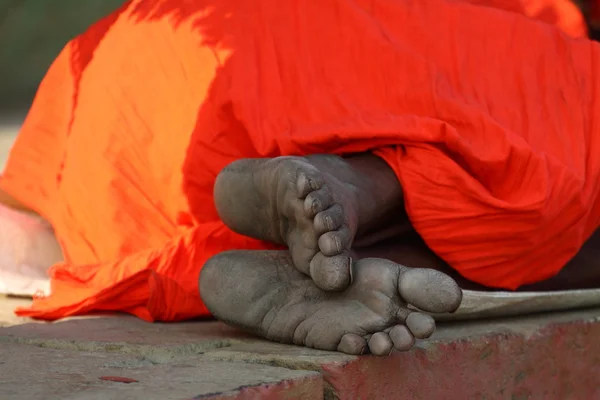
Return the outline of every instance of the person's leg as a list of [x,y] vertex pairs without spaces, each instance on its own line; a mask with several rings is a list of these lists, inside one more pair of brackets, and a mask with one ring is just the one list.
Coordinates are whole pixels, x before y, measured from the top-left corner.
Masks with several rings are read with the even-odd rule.
[[349,250],[355,240],[367,243],[379,241],[410,227],[404,211],[402,189],[394,173],[383,160],[371,154],[362,154],[346,158],[329,155],[317,155],[305,157],[281,157],[270,159],[247,159],[236,161],[224,169],[217,178],[214,193],[216,207],[222,220],[233,230],[244,235],[271,242],[288,245],[294,264],[299,270],[313,278],[317,286],[325,290],[343,290],[351,282]]
[[394,349],[402,351],[411,348],[416,339],[428,338],[435,330],[435,322],[431,317],[417,311],[409,305],[424,311],[439,313],[454,312],[460,304],[463,295],[456,283],[445,274],[429,269],[410,269],[383,259],[363,259],[352,264],[354,281],[344,292],[327,292],[319,289],[311,279],[295,269],[289,251],[230,251],[219,254],[208,261],[202,270],[199,283],[202,299],[213,315],[223,321],[271,340],[326,350],[336,350],[351,354],[371,353],[375,355],[387,355]]
[[[351,252],[356,259],[377,257],[387,259],[410,268],[426,268],[435,269],[448,275],[454,279],[462,289],[482,291],[493,291],[498,289],[487,287],[469,280],[461,276],[431,250],[427,246],[415,231],[411,233],[394,237],[366,246],[354,247]],[[589,238],[578,252],[561,270],[558,274],[549,279],[520,287],[516,291],[545,291],[583,289],[600,288],[600,270],[598,263],[600,256],[600,229]]]

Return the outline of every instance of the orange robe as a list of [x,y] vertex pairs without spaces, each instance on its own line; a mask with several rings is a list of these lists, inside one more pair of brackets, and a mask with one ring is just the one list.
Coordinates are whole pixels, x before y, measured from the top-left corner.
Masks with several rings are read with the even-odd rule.
[[125,311],[144,319],[170,321],[209,315],[199,296],[197,279],[203,263],[212,255],[228,249],[262,249],[269,245],[233,233],[219,220],[211,193],[218,172],[234,159],[297,154],[375,152],[393,168],[404,189],[407,211],[413,224],[432,250],[467,278],[486,285],[511,289],[555,275],[599,225],[600,123],[594,122],[598,112],[600,49],[593,41],[571,38],[548,24],[536,23],[518,14],[447,0],[296,0],[133,0],[69,43],[49,69],[11,154],[0,187],[44,216],[54,227],[67,261],[51,268],[52,295],[36,298],[31,307],[18,310],[18,314],[49,320],[96,311]]

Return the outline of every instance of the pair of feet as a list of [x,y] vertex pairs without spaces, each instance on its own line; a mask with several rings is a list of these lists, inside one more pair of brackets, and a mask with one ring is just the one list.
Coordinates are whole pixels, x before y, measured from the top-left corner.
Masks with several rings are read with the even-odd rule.
[[432,317],[416,310],[438,313],[454,312],[460,304],[462,293],[457,284],[448,276],[436,270],[407,268],[387,260],[371,258],[353,261],[350,255],[351,246],[358,233],[377,230],[377,224],[387,218],[390,211],[402,206],[400,187],[392,173],[374,155],[348,162],[336,156],[313,156],[308,158],[291,157],[240,160],[225,168],[218,177],[215,187],[215,203],[222,220],[234,231],[255,238],[289,246],[289,251],[233,251],[222,253],[209,260],[202,270],[200,281],[201,296],[209,309],[217,318],[271,340],[326,350],[336,350],[350,354],[386,355],[395,350],[402,351],[410,349],[417,339],[428,338],[436,328]]

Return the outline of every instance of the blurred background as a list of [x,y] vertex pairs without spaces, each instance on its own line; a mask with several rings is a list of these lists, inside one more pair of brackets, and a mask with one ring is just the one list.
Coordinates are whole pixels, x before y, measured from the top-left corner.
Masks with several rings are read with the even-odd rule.
[[11,144],[30,104],[41,80],[50,64],[70,38],[84,31],[91,23],[107,14],[119,6],[124,0],[0,0],[0,171],[1,171]]
[[82,32],[93,22],[118,7],[124,0],[0,0],[0,109],[7,111],[27,108],[38,85],[49,65],[69,39]]

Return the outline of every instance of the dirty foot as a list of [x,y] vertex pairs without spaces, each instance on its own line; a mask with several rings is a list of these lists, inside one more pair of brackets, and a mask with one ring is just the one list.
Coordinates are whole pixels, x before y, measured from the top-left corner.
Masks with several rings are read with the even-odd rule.
[[[246,159],[234,162],[224,169],[217,178],[214,193],[216,207],[223,222],[233,230],[247,236],[288,246],[295,266],[303,273],[310,276],[318,287],[324,290],[333,291],[345,289],[352,281],[349,250],[357,230],[358,218],[357,194],[354,187],[317,168],[310,158],[296,157],[279,157],[270,159]],[[319,156],[328,160],[343,160],[334,156]]]
[[200,278],[200,294],[207,307],[218,319],[256,334],[270,340],[325,350],[334,350],[355,355],[369,353],[380,356],[389,355],[393,350],[404,351],[410,349],[417,339],[428,338],[435,331],[435,322],[430,316],[414,310],[410,305],[424,311],[436,313],[454,312],[461,303],[462,292],[455,282],[445,274],[429,269],[411,269],[383,259],[365,259],[354,262],[354,281],[345,292],[326,292],[317,288],[313,281],[294,267],[288,251],[228,251],[211,258],[202,270]]

